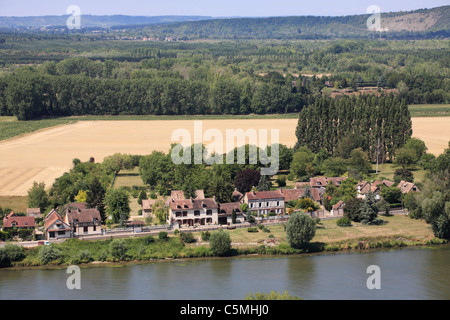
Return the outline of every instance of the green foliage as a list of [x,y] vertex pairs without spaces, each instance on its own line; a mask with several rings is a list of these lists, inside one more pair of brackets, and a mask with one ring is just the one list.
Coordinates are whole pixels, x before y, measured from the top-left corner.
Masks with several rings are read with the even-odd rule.
[[363,201],[364,200],[357,198],[352,198],[347,201],[346,200],[346,205],[344,207],[344,216],[347,217],[352,221],[356,222],[360,222],[360,212],[362,207]]
[[38,259],[40,263],[44,265],[49,264],[49,263],[61,258],[62,256],[61,250],[57,248],[52,246],[47,246],[45,245],[39,248]]
[[129,195],[127,191],[120,189],[109,189],[105,197],[106,210],[107,214],[111,216],[113,223],[118,223],[123,226],[128,219],[131,210],[129,204]]
[[336,222],[336,225],[341,227],[345,227],[353,225],[351,223],[351,222],[350,218],[346,217],[341,217],[343,218],[339,218]]
[[311,240],[314,236],[316,231],[316,224],[313,218],[308,215],[294,212],[290,217],[286,225],[286,229],[287,239],[291,247],[298,249],[304,248]]
[[160,231],[158,234],[158,238],[161,240],[167,240],[168,238],[168,233],[164,231]]
[[45,189],[45,183],[41,183],[33,182],[33,186],[32,187],[28,192],[28,206],[31,208],[40,208],[42,213],[43,213],[49,204],[49,201],[47,193]]
[[180,234],[180,240],[184,243],[193,243],[197,241],[191,232],[183,232],[181,233]]
[[201,234],[201,239],[204,241],[209,241],[211,234],[209,231],[202,231]]
[[396,203],[400,203],[402,198],[402,194],[400,189],[399,188],[395,186],[390,186],[392,187],[385,187],[381,188],[381,192],[380,193],[384,200],[389,203],[392,204]]
[[256,227],[251,227],[247,228],[247,231],[251,233],[257,233],[258,232],[258,228]]
[[212,233],[209,241],[210,245],[210,247],[214,255],[221,256],[225,256],[229,254],[231,250],[231,239],[229,233],[223,230],[224,229],[219,229],[219,230]]
[[127,251],[128,249],[125,240],[121,239],[115,239],[113,240],[112,240],[109,246],[109,250],[111,257],[115,260],[121,261],[124,260],[127,256]]

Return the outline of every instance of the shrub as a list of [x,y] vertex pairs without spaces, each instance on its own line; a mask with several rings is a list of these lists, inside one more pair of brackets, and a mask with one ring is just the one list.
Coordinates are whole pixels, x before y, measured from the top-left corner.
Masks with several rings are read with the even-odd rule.
[[71,263],[75,264],[84,263],[88,263],[92,261],[93,259],[93,258],[89,250],[82,250],[72,259]]
[[336,222],[337,226],[344,227],[353,225],[351,224],[351,220],[347,217],[341,217],[343,218],[339,218]]
[[164,240],[168,239],[168,233],[165,231],[160,231],[158,235],[158,237],[160,240]]
[[179,229],[175,229],[174,231],[174,235],[177,235],[179,233]]
[[218,230],[220,231],[213,232],[210,238],[210,246],[212,251],[214,255],[223,256],[227,255],[230,253],[231,249],[231,239],[229,233],[225,231],[222,229]]
[[43,246],[39,249],[38,258],[39,262],[44,265],[49,263],[60,258],[61,258],[62,255],[60,250],[52,246]]
[[188,232],[184,232],[180,234],[180,240],[185,243],[193,243],[197,240],[194,237],[192,233]]
[[11,262],[14,262],[19,261],[25,258],[25,256],[24,249],[21,247],[17,245],[11,244],[6,244],[3,249]]
[[127,247],[125,241],[122,239],[116,239],[112,241],[111,241],[109,249],[110,249],[110,253],[113,258],[119,260],[119,261],[125,259],[126,257]]
[[149,244],[154,242],[155,241],[153,237],[151,236],[146,236],[144,239],[144,243],[148,245]]
[[258,228],[256,227],[251,227],[247,228],[247,231],[253,233],[254,233],[258,232]]
[[287,239],[291,247],[299,249],[303,247],[311,241],[315,234],[316,230],[316,224],[313,218],[307,215],[300,213],[294,212],[290,217],[287,223],[286,227]]
[[209,231],[202,231],[201,233],[201,237],[203,241],[209,241],[211,235]]

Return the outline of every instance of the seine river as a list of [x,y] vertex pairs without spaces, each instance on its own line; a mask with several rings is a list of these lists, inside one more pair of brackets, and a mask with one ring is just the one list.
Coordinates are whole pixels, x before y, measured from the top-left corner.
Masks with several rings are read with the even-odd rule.
[[[247,293],[278,291],[287,291],[306,300],[353,299],[419,299],[446,300],[450,299],[450,246],[438,247],[407,248],[388,251],[371,251],[359,253],[344,253],[268,258],[243,258],[178,261],[117,266],[80,268],[81,289],[68,290],[66,283],[70,275],[63,269],[0,270],[0,299],[5,300],[30,299],[69,299],[160,300],[242,300]],[[368,289],[366,280],[373,275],[367,272],[368,266],[379,266],[379,281],[380,289]]]

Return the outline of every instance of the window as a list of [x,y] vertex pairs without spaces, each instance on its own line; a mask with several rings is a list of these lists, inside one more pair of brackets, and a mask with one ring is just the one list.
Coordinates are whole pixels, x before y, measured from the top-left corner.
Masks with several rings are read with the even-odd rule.
[[83,228],[83,232],[86,233],[88,232],[88,227],[86,226],[84,227]]
[[175,213],[176,217],[181,217],[182,215],[182,213],[181,212],[177,212]]
[[65,231],[58,231],[58,235],[65,235]]
[[187,217],[187,211],[183,211],[183,212],[182,216],[185,217]]
[[212,210],[208,209],[206,212],[207,215],[212,215]]
[[55,236],[55,232],[49,232],[49,236],[50,238],[54,238]]
[[266,206],[269,207],[269,202],[266,202]]
[[277,202],[277,206],[280,206],[280,202],[278,200]]
[[207,218],[206,221],[206,223],[212,223],[212,218]]
[[200,211],[199,210],[195,210],[194,212],[194,216],[200,216]]

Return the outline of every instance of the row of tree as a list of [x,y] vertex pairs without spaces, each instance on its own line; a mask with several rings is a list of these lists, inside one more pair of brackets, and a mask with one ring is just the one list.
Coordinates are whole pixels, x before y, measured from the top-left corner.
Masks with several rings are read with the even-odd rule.
[[393,95],[376,97],[364,95],[356,97],[343,97],[339,99],[323,98],[317,99],[314,104],[305,108],[300,112],[296,135],[298,139],[297,147],[306,146],[313,152],[318,152],[323,149],[331,155],[341,152],[350,151],[360,147],[368,154],[369,158],[375,161],[393,160],[396,150],[403,146],[412,134],[412,125],[410,113],[405,100],[401,100]]

